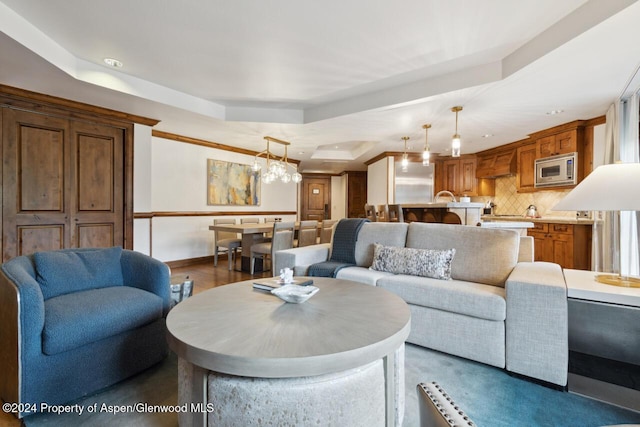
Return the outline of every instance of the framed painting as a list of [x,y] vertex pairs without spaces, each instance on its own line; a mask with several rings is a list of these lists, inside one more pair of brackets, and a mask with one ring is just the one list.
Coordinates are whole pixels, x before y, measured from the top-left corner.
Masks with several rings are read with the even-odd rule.
[[241,164],[211,159],[207,159],[207,205],[250,205],[255,206],[260,205],[260,173],[252,170],[251,165]]

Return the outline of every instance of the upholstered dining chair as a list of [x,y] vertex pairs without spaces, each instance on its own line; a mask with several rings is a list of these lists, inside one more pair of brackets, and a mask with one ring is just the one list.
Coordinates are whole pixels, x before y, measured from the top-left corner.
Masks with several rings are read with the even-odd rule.
[[378,205],[377,210],[377,221],[380,222],[389,222],[389,206],[386,204],[382,205]]
[[391,204],[387,206],[388,210],[388,221],[391,222],[404,222],[403,214],[402,210],[402,206],[398,204]]
[[335,220],[322,220],[322,226],[318,243],[331,243],[333,231],[333,227],[338,222]]
[[259,223],[259,218],[255,217],[250,217],[246,218],[242,218],[240,219],[240,223],[243,224],[248,223],[255,224]]
[[[255,261],[256,258],[260,258],[264,261],[267,256],[271,258],[272,271],[275,264],[275,255],[277,251],[287,249],[293,248],[295,226],[295,222],[275,222],[273,226],[272,238],[270,242],[257,243],[251,246],[251,251],[250,272],[254,275]],[[280,272],[273,271],[274,275]]]
[[[228,268],[230,272],[233,268],[234,262],[237,257],[237,249],[241,247],[241,239],[239,238],[237,233],[220,231],[214,230],[214,266],[217,267],[218,261],[218,256],[221,251],[227,253],[228,261]],[[227,224],[235,224],[235,219],[230,218],[228,219],[214,219],[214,225]]]
[[301,221],[298,232],[297,247],[302,247],[316,244],[318,231],[318,221],[314,220],[304,220],[306,221]]
[[475,427],[476,425],[459,407],[437,382],[424,383],[417,384],[419,411],[420,427],[443,427],[458,426]]
[[365,217],[370,220],[369,221],[373,222],[377,222],[377,214],[376,209],[374,205],[366,204],[365,205]]

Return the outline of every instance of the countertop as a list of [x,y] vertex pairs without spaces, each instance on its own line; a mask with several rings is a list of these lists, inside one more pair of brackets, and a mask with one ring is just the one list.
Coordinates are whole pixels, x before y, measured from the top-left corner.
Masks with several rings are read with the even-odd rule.
[[422,208],[426,209],[431,208],[438,208],[475,209],[480,209],[484,207],[485,203],[473,202],[430,202],[432,203],[416,204],[402,204],[402,208]]
[[482,215],[481,218],[484,221],[502,221],[515,222],[522,221],[536,223],[548,223],[563,224],[586,225],[592,225],[595,221],[590,218],[553,217],[552,216],[537,218],[532,218],[515,215]]
[[480,223],[480,227],[485,228],[499,228],[520,229],[533,228],[535,223],[528,221],[483,221]]

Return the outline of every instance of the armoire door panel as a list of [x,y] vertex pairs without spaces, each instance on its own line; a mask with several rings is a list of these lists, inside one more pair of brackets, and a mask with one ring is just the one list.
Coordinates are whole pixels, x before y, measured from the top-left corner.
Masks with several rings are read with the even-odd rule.
[[103,138],[89,135],[77,134],[77,157],[78,211],[113,211],[114,191],[114,146],[117,142],[112,138]]
[[77,238],[76,246],[81,248],[92,247],[107,247],[116,245],[114,232],[114,228],[113,224],[85,224],[77,226],[76,234]]
[[71,230],[71,240],[76,247],[103,247],[117,245],[124,245],[124,133],[121,129],[93,123],[73,122],[70,129],[72,151],[75,156],[73,160],[73,173],[77,196],[71,199],[71,221],[74,225]]
[[29,254],[40,251],[58,250],[64,248],[64,224],[58,225],[34,226],[19,226],[17,232],[19,239],[19,254]]
[[18,169],[18,186],[20,190],[19,207],[19,212],[46,211],[53,211],[62,212],[64,208],[64,133],[64,129],[45,129],[18,123]]
[[69,241],[69,233],[67,229],[70,214],[67,196],[70,190],[70,172],[65,161],[69,154],[66,142],[69,132],[69,121],[61,118],[7,108],[2,108],[2,159],[3,163],[2,174],[2,260],[5,261],[13,257],[31,253],[42,248],[68,247]]

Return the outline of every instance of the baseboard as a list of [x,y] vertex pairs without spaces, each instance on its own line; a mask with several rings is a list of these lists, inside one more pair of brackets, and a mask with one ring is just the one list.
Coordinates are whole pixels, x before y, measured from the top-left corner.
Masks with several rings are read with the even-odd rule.
[[575,374],[568,373],[569,392],[580,395],[617,406],[635,411],[640,413],[640,391],[628,388]]
[[[171,261],[165,263],[171,268],[175,268],[182,267],[209,262],[213,264],[214,260],[214,256],[213,255],[209,256],[201,257],[179,260]],[[226,263],[227,257],[226,253],[218,255],[219,263],[223,258]]]

